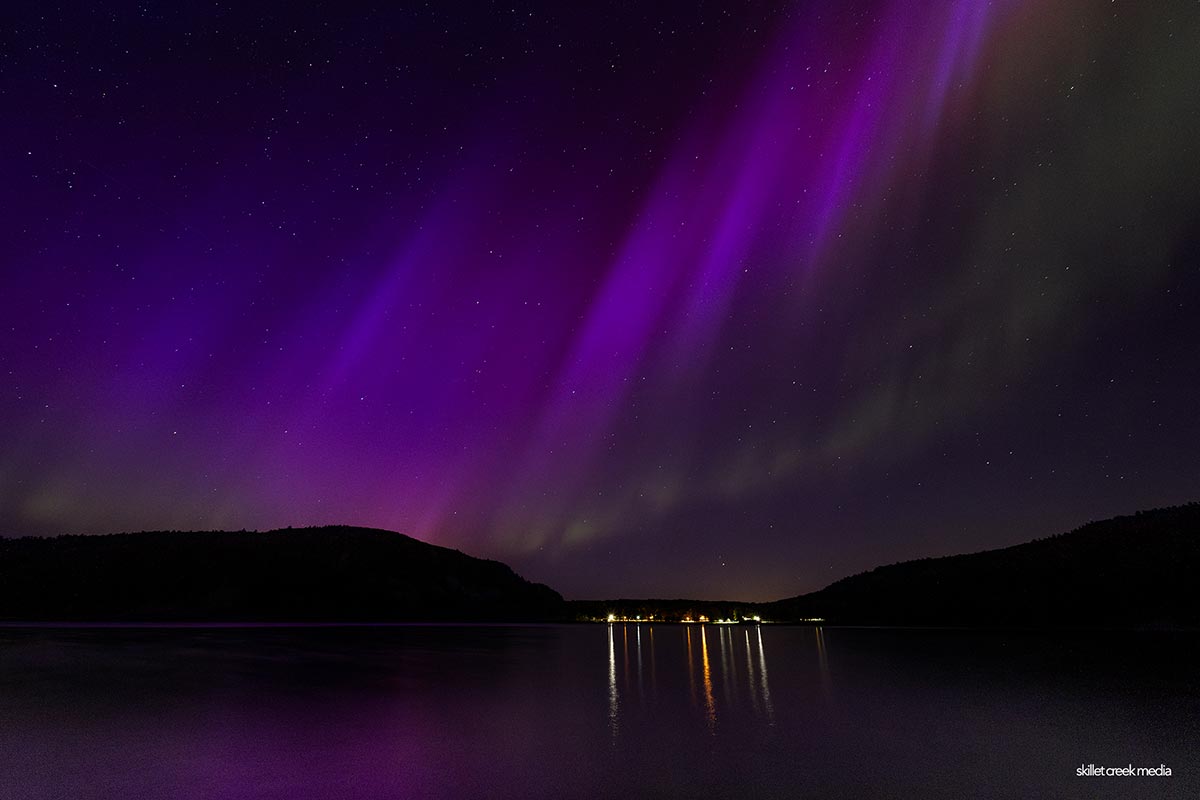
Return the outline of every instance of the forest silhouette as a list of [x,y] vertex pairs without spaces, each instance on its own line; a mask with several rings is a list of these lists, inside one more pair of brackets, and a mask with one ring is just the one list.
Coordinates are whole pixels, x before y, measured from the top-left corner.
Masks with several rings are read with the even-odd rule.
[[1200,502],[1087,524],[1070,532],[998,550],[901,562],[845,578],[815,592],[769,603],[678,599],[564,600],[554,589],[527,581],[501,562],[479,559],[390,531],[336,526],[256,532],[148,532],[94,536],[0,539],[0,619],[15,621],[275,621],[315,622],[492,621],[602,621],[609,618],[665,621],[822,622],[826,624],[1049,627],[1200,626],[1196,573],[1200,563]]

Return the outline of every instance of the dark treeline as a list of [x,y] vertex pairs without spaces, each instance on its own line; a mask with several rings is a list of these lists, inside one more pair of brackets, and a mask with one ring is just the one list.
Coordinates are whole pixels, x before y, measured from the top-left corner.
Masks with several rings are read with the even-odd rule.
[[48,538],[0,539],[0,618],[12,620],[364,621],[443,620],[510,621],[559,619],[563,614],[563,598],[546,586],[525,581],[504,564],[475,558],[391,532],[349,527],[326,527],[262,532],[157,532]]
[[898,625],[1029,626],[1200,626],[1200,502],[1087,524],[1071,532],[999,550],[906,562],[882,567],[841,580],[820,591],[763,606],[764,617],[783,619],[818,616],[835,623]]
[[565,602],[553,589],[523,580],[504,564],[475,558],[391,532],[360,528],[328,527],[265,532],[150,533],[0,540],[0,619],[32,621],[142,620],[249,621],[537,621],[626,619],[685,620],[751,619],[789,623],[821,618],[828,624],[1007,626],[1200,626],[1200,503],[1094,522],[1071,532],[999,550],[892,564],[844,579],[817,592],[771,603],[689,600],[618,600]]
[[668,620],[745,619],[755,616],[774,623],[823,620],[826,624],[1049,627],[1070,626],[1200,626],[1200,504],[1196,503],[1092,523],[1071,532],[999,550],[898,563],[846,578],[814,593],[768,603],[630,599],[571,602],[567,604],[574,619],[603,619],[610,613],[619,618]]

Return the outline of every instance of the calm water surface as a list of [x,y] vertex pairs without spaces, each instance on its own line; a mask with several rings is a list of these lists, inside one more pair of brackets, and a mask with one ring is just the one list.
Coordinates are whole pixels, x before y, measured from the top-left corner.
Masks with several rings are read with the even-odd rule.
[[[139,798],[664,797],[743,798],[1200,797],[1200,635],[1176,633],[972,633],[951,631],[618,624],[613,626],[108,629],[0,629],[0,798]],[[1080,764],[1128,765],[1168,765],[1173,777],[1077,778]]]

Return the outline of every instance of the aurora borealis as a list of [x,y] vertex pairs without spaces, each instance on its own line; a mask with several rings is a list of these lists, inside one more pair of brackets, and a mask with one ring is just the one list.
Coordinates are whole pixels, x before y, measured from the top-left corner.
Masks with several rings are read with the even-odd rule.
[[3,13],[0,312],[0,532],[12,535],[349,523],[387,528],[507,563],[569,596],[699,596],[759,600],[794,595],[883,562],[1012,544],[1116,513],[1197,499],[1200,473],[1200,7],[1195,2],[897,1],[890,2],[425,4],[387,8],[191,3],[7,7]]

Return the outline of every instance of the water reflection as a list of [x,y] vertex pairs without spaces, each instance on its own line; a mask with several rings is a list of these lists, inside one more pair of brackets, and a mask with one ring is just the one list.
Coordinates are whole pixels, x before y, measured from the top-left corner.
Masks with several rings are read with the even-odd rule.
[[609,717],[612,736],[615,743],[618,732],[618,695],[616,673],[615,645],[613,633],[613,623],[608,623],[609,655]]
[[822,626],[818,626],[814,628],[818,661],[818,666],[823,692],[827,699],[832,699],[832,687],[830,671],[828,663],[827,650],[824,632]]
[[752,707],[756,714],[760,710],[759,701],[754,682],[754,670],[751,652],[749,634],[749,630],[744,631],[744,638],[747,675],[747,679],[750,689],[749,693]]
[[650,648],[650,664],[651,686],[651,694],[653,698],[657,698],[656,662],[655,651],[654,628],[652,625],[648,628]]
[[639,699],[643,699],[643,672],[642,653],[641,630],[641,625],[636,625],[637,667],[638,693]]
[[623,623],[622,629],[624,664],[625,687],[628,691],[630,684],[630,674],[628,632],[628,626]]
[[732,674],[732,670],[726,646],[729,633],[728,629],[722,628],[717,629],[719,648],[720,648],[722,680],[724,700],[726,704],[731,704],[731,682],[736,678]]
[[[1138,783],[1144,795],[1200,798],[1200,773],[1186,768],[1195,761],[1195,664],[1200,657],[1200,637],[1192,632],[1125,632],[1136,660],[1088,632],[978,632],[718,625],[642,624],[641,653],[647,703],[632,702],[621,673],[628,654],[630,687],[636,687],[637,634],[596,625],[517,627],[413,626],[253,629],[0,629],[0,797],[275,800],[414,797],[445,800],[486,795],[497,800],[534,800],[565,797],[852,798],[866,796],[951,800],[983,794],[1000,797],[1119,795],[1075,777],[1080,758],[1152,759],[1177,767],[1166,783]],[[717,637],[723,630],[733,702],[721,694]],[[837,679],[836,710],[826,705],[831,675]]]
[[692,645],[691,626],[685,626],[688,673],[690,694],[693,706],[696,702],[696,690],[694,668],[694,658]]
[[715,731],[716,714],[712,688],[711,669],[708,654],[705,626],[701,625],[701,632],[702,669],[705,698],[705,707],[706,717],[709,723],[710,731]]
[[[617,653],[617,638],[613,623],[608,623],[608,709],[609,723],[614,742],[619,731],[619,715],[646,712],[661,702],[669,704],[677,697],[698,711],[711,735],[716,735],[718,696],[731,721],[746,714],[774,726],[775,710],[772,702],[762,630],[760,626],[746,627],[699,625],[668,626],[656,636],[654,625],[633,624],[621,623],[620,658]],[[676,685],[669,673],[664,679],[664,687],[678,685],[681,694],[659,696],[660,687],[657,671],[657,649],[661,646],[682,655],[687,671],[687,695],[682,695],[682,681]],[[823,634],[819,632],[817,650],[822,666],[822,681],[828,681],[828,668],[825,659]],[[621,704],[622,684],[626,700],[635,694],[639,702],[634,706]],[[710,652],[710,634],[717,637]]]
[[761,686],[765,710],[770,724],[774,724],[774,712],[770,696],[770,691],[768,681],[768,676],[763,643],[761,625],[757,629],[757,639],[760,670]]

